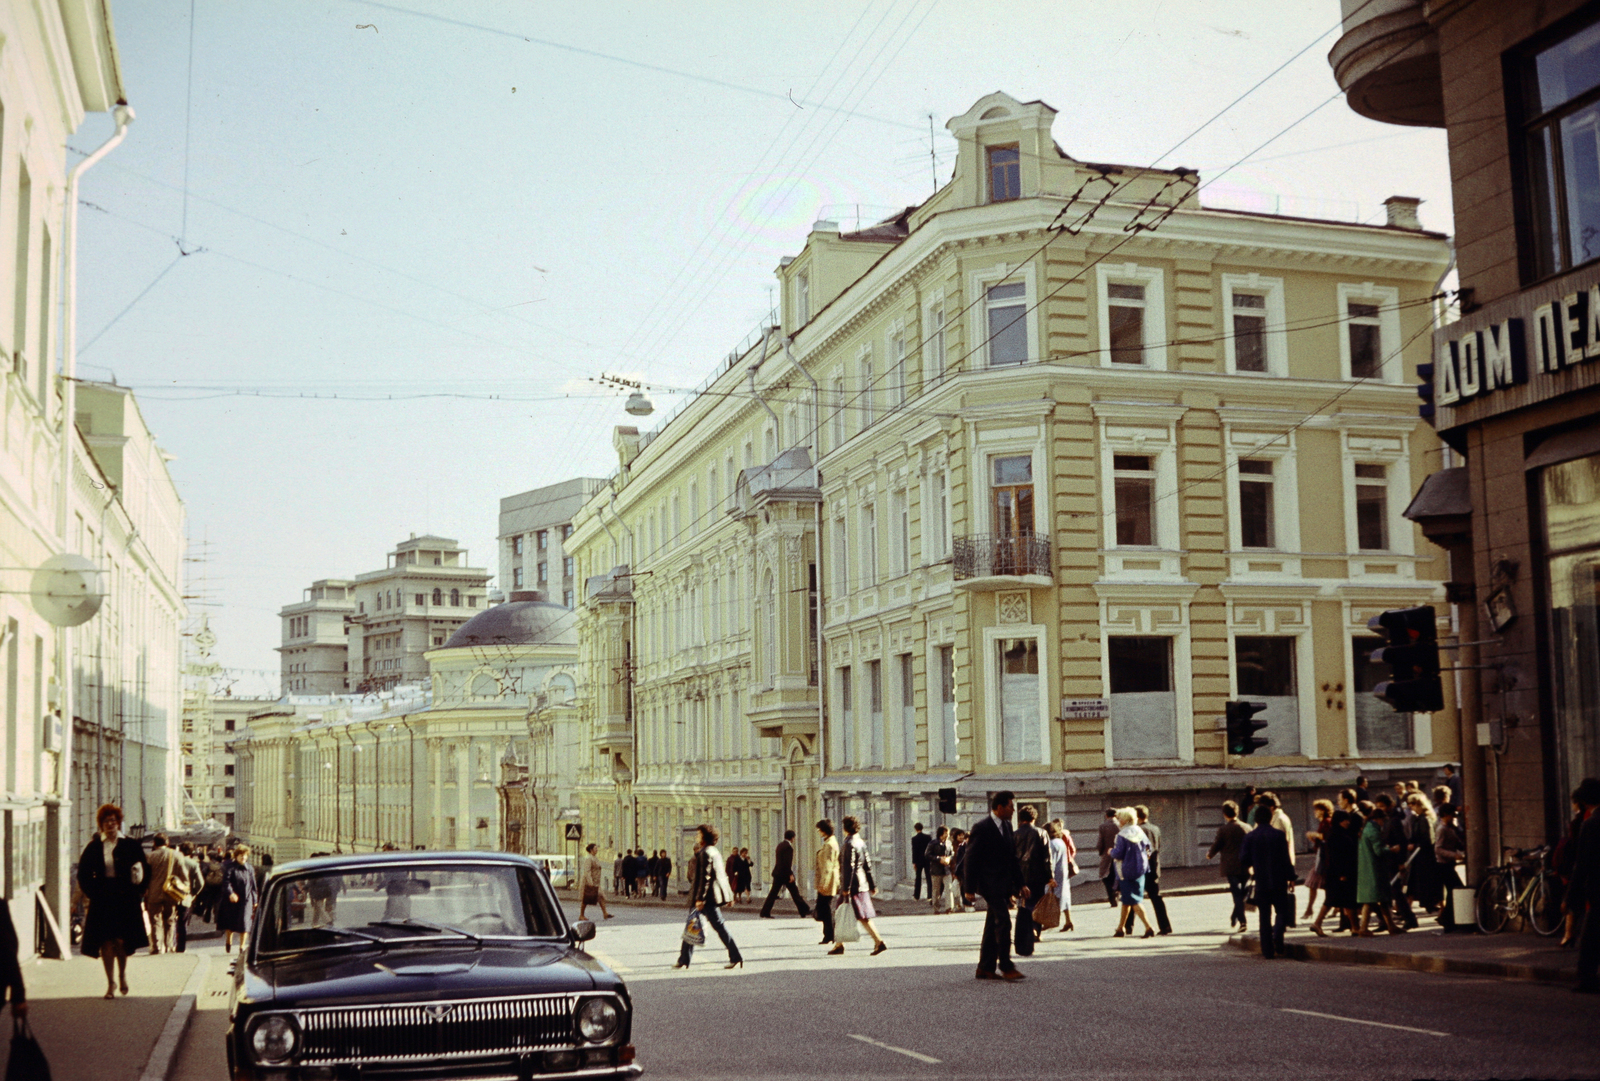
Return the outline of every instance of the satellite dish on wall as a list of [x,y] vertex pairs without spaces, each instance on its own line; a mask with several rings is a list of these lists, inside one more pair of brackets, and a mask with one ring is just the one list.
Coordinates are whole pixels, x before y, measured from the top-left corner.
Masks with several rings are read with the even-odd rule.
[[33,607],[48,622],[61,628],[81,625],[96,615],[106,595],[100,585],[99,568],[89,559],[80,555],[63,553],[49,558],[33,573],[30,590]]

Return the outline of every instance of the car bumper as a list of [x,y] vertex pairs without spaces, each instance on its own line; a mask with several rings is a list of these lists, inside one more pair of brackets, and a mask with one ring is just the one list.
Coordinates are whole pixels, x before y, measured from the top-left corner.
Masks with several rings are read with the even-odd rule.
[[473,1063],[393,1064],[371,1063],[360,1066],[293,1066],[289,1067],[235,1066],[233,1081],[629,1081],[642,1075],[642,1066],[631,1061],[591,1065],[580,1063],[571,1067],[538,1055],[522,1061],[504,1061]]

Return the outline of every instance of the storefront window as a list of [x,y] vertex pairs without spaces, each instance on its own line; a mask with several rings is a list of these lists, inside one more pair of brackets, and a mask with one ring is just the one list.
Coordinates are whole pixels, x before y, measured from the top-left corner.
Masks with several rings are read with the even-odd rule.
[[1563,791],[1571,790],[1583,777],[1600,776],[1600,454],[1548,467],[1542,473],[1545,539],[1548,562],[1549,627],[1553,667],[1552,680],[1556,727],[1562,741]]

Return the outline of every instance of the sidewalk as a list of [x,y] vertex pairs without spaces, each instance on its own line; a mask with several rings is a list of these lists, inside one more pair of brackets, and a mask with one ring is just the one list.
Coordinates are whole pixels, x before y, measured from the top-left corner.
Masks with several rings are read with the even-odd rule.
[[[1286,952],[1294,959],[1385,966],[1426,972],[1475,974],[1511,979],[1576,985],[1576,950],[1558,948],[1557,940],[1510,928],[1494,936],[1468,932],[1441,934],[1434,919],[1423,918],[1418,928],[1397,936],[1380,932],[1369,938],[1355,938],[1347,933],[1319,938],[1312,934],[1303,919],[1285,935]],[[1259,953],[1259,936],[1254,931],[1230,937],[1233,945]],[[1335,916],[1324,922],[1325,929],[1337,925]],[[1250,913],[1251,925],[1255,926],[1256,914]]]
[[[100,960],[75,955],[67,960],[39,960],[23,963],[23,974],[29,1005],[29,1023],[49,1062],[53,1077],[67,1081],[139,1081],[174,1016],[174,1009],[205,958],[200,952],[152,954],[145,952],[129,958],[127,972],[131,994],[105,1001],[105,975]],[[9,1057],[9,1041],[0,1039],[0,1076]],[[160,1055],[154,1065],[162,1067]]]

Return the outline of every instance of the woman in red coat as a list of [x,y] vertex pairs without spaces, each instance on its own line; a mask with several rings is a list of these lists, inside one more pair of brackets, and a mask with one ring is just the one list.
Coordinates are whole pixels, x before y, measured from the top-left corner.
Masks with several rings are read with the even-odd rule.
[[90,903],[80,946],[85,956],[100,956],[109,986],[104,998],[114,998],[118,987],[125,997],[130,991],[125,972],[127,955],[149,944],[143,918],[144,884],[150,871],[141,843],[121,835],[123,816],[120,807],[107,803],[98,809],[96,819],[100,832],[89,841],[78,863],[77,882]]

